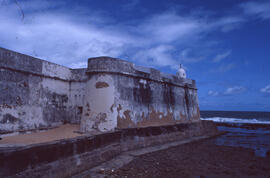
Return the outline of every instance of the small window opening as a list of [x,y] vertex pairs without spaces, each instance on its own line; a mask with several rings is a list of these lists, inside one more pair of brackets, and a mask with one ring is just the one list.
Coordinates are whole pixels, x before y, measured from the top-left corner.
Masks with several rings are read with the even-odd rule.
[[83,108],[84,107],[80,106],[78,108],[78,114],[82,114],[83,112]]

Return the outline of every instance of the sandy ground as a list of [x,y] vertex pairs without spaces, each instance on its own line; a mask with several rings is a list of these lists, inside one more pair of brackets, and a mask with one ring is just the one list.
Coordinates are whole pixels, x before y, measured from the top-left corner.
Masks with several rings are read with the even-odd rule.
[[259,157],[255,155],[253,150],[245,148],[239,147],[219,146],[214,144],[213,139],[199,141],[170,148],[166,150],[159,151],[139,156],[139,157],[121,168],[112,172],[106,173],[108,177],[162,177],[166,178],[175,177],[235,177],[237,178],[244,177],[270,177],[270,155],[263,157]]
[[3,140],[0,140],[0,146],[3,145],[10,145],[14,144],[19,145],[26,145],[40,143],[48,142],[58,140],[64,139],[78,137],[76,136],[81,136],[83,135],[75,132],[73,131],[79,131],[79,125],[70,124],[66,124],[56,128],[44,131],[30,133],[28,134],[24,134],[12,136],[8,136],[1,139]]

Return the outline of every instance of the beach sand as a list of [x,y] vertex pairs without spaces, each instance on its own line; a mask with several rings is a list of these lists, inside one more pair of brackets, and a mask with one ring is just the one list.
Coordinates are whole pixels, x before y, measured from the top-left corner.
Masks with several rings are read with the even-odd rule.
[[79,125],[71,124],[64,124],[66,125],[62,125],[57,128],[55,128],[48,130],[44,131],[34,132],[27,134],[23,134],[11,136],[3,137],[1,141],[0,139],[0,146],[3,145],[27,145],[32,144],[43,143],[58,140],[64,139],[77,137],[83,135],[78,133],[79,129]]

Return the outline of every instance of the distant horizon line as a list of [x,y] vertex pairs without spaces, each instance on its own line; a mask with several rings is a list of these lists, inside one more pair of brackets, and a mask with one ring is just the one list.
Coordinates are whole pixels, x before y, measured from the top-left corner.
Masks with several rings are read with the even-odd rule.
[[209,111],[222,112],[265,112],[270,113],[270,111],[243,111],[229,110],[201,110],[200,108],[200,112],[203,111]]

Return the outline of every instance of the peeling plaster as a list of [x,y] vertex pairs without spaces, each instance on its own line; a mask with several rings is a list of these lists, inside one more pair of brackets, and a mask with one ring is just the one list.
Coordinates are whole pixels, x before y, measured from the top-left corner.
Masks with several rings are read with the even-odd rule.
[[89,131],[96,129],[103,132],[113,130],[117,128],[140,127],[146,127],[156,125],[165,125],[179,123],[198,122],[200,117],[196,86],[194,81],[190,79],[180,79],[173,75],[164,74],[157,70],[151,68],[139,67],[129,62],[108,57],[92,58],[88,60],[88,69],[72,69],[0,48],[0,131],[14,131],[18,129],[37,129],[41,127],[48,127],[65,123],[80,123],[81,131]]
[[[81,130],[84,131],[90,131],[94,129],[97,129],[101,131],[105,131],[112,130],[116,127],[117,123],[114,119],[116,114],[115,109],[117,109],[113,107],[114,103],[114,86],[112,77],[108,75],[96,75],[91,78],[87,83],[87,88],[86,95],[85,99],[86,105],[81,123]],[[96,87],[97,83],[107,83],[106,87]],[[100,117],[101,115],[105,116],[106,114],[106,117]]]

